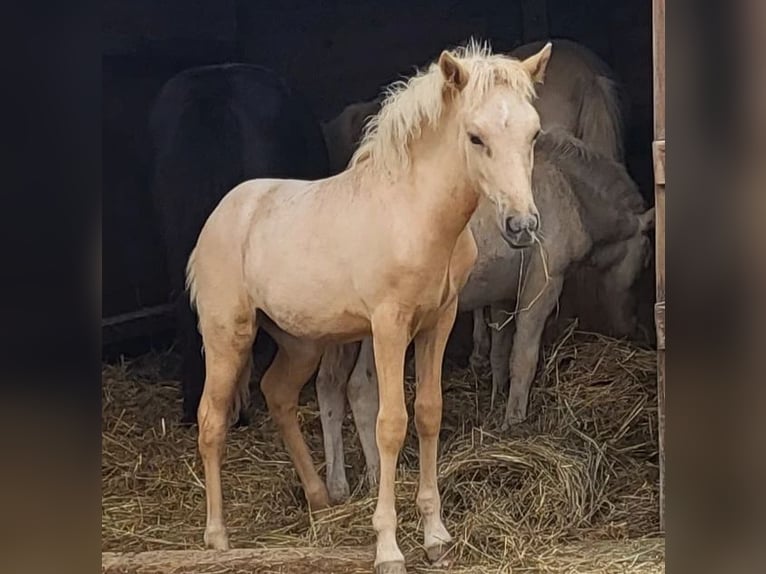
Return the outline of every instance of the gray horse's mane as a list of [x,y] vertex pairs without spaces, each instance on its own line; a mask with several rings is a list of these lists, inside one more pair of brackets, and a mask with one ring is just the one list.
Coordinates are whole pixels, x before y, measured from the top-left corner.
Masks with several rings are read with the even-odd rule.
[[622,164],[596,152],[581,140],[562,128],[553,128],[542,132],[536,144],[535,153],[553,163],[570,179],[574,179],[579,185],[573,185],[581,201],[589,203],[596,199],[623,209],[627,209],[634,213],[641,213],[647,208],[637,186]]

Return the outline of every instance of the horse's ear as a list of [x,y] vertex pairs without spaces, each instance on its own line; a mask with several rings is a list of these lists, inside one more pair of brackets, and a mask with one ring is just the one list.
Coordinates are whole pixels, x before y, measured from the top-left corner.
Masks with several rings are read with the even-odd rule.
[[468,81],[468,72],[458,60],[446,50],[441,53],[438,63],[440,69],[445,80],[446,85],[459,91],[464,88]]
[[640,232],[644,233],[654,228],[655,223],[655,209],[656,208],[652,207],[642,214],[638,216]]
[[537,53],[523,60],[522,64],[528,72],[535,83],[543,83],[546,69],[550,59],[552,51],[552,42],[547,42],[543,48]]

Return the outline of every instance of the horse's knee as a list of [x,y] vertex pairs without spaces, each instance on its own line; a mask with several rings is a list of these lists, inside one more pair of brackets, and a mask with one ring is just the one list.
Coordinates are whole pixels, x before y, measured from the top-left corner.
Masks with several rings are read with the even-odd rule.
[[406,434],[408,418],[406,408],[402,408],[395,411],[389,411],[381,410],[378,415],[376,429],[376,434],[379,450],[384,451],[396,451],[400,450],[404,442]]
[[437,490],[434,488],[424,488],[421,486],[418,491],[416,498],[416,503],[419,510],[424,516],[430,516],[438,512],[440,504]]
[[416,398],[415,405],[415,421],[418,435],[422,437],[432,437],[438,435],[441,423],[442,407],[442,402],[441,397],[431,397],[427,398],[421,397]]
[[261,389],[265,397],[268,410],[271,415],[275,420],[279,420],[288,415],[291,408],[291,402],[285,393],[280,391],[272,386],[266,385],[262,385]]
[[203,395],[198,411],[198,446],[201,454],[204,456],[211,454],[221,449],[225,436],[227,424],[227,414],[226,405],[219,401],[215,400],[209,396]]
[[290,417],[296,417],[297,411],[298,393],[282,384],[278,377],[271,376],[267,373],[261,380],[261,389],[263,393],[269,413],[272,418],[280,427],[284,425]]

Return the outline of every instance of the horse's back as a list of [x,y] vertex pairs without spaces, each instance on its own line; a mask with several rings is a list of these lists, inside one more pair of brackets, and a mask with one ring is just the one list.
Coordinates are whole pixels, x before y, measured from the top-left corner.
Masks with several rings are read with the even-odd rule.
[[[553,43],[552,55],[546,71],[545,81],[538,89],[538,98],[535,105],[540,115],[542,128],[546,130],[556,127],[562,128],[580,138],[595,150],[614,159],[620,160],[623,153],[623,117],[627,109],[614,79],[612,70],[601,58],[585,46],[566,39],[555,39]],[[536,52],[543,46],[544,42],[533,42],[516,48],[512,53],[514,57],[523,58]]]
[[[552,40],[553,47],[550,61],[546,70],[546,79],[542,89],[544,90],[550,78],[558,78],[568,81],[573,81],[584,74],[612,77],[612,72],[607,64],[591,50],[583,45],[573,41],[561,38]],[[515,48],[510,54],[514,57],[520,59],[527,58],[540,50],[547,41],[535,41]]]

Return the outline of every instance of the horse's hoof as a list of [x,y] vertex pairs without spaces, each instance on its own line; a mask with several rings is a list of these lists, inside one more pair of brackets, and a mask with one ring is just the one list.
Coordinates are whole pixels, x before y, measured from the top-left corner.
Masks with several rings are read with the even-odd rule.
[[250,421],[249,416],[244,413],[240,413],[240,414],[233,426],[235,428],[244,428],[250,426]]
[[379,564],[374,567],[374,574],[406,574],[406,569],[404,561],[390,561],[388,562],[384,562]]
[[372,492],[376,492],[378,485],[378,479],[380,472],[379,467],[375,467],[377,468],[367,469],[366,475],[367,485],[371,493]]
[[324,484],[322,484],[322,487],[316,491],[311,493],[307,493],[307,498],[310,510],[313,511],[317,511],[325,509],[330,506],[330,500],[328,492]]
[[196,413],[192,414],[188,413],[183,413],[180,421],[180,425],[185,427],[192,426],[197,424],[197,417]]
[[469,366],[476,372],[483,372],[489,369],[490,365],[489,361],[486,357],[479,355],[474,355],[472,354],[469,359]]
[[226,530],[224,527],[210,527],[205,529],[204,538],[205,546],[210,549],[217,550],[229,550],[230,547]]
[[522,423],[526,420],[526,416],[523,417],[516,415],[512,416],[506,416],[503,422],[501,429],[504,432],[508,432],[513,427],[518,425]]
[[451,563],[451,559],[449,556],[449,552],[452,546],[445,544],[437,544],[425,549],[428,560],[434,567],[448,567]]
[[328,483],[327,487],[330,503],[333,505],[338,505],[347,501],[350,496],[350,487],[346,481],[339,481],[336,483]]

